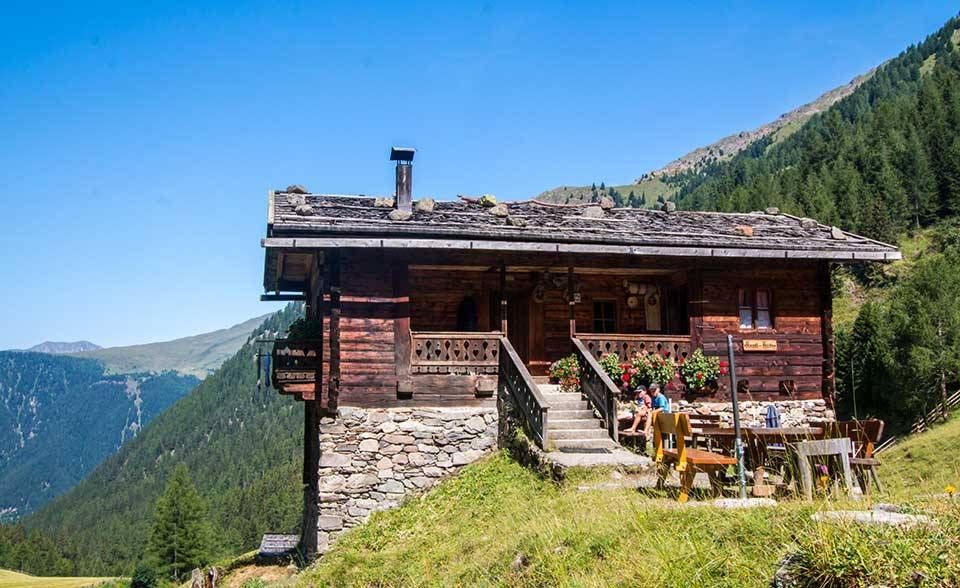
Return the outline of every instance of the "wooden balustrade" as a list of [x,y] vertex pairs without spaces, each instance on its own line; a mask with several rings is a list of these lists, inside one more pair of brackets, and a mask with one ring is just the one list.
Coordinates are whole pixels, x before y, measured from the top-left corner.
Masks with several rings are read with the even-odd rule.
[[609,377],[600,365],[597,359],[585,343],[578,338],[572,338],[574,353],[580,367],[580,380],[581,390],[595,410],[601,415],[610,436],[614,441],[618,442],[617,400],[620,391],[617,386]]
[[501,334],[497,332],[411,332],[411,372],[418,373],[492,374],[497,373]]
[[661,354],[666,350],[675,358],[686,357],[691,351],[691,338],[685,335],[629,334],[597,333],[577,333],[576,338],[580,340],[593,357],[597,359],[608,353],[616,353],[622,361],[627,361],[638,352],[654,352]]
[[542,450],[546,448],[548,435],[548,407],[536,384],[506,337],[500,337],[499,342],[499,362],[498,393],[502,396],[508,396],[512,398],[522,416],[526,432]]
[[272,385],[283,393],[285,386],[293,385],[318,384],[322,376],[322,340],[285,340],[281,339],[275,341],[272,353]]

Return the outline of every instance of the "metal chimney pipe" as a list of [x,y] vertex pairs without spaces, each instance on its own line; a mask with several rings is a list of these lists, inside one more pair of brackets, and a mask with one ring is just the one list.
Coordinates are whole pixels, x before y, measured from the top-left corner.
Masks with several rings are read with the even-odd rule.
[[396,174],[395,205],[398,210],[409,212],[412,210],[412,161],[415,153],[415,149],[409,148],[393,147],[391,150],[391,160],[397,162],[396,167]]

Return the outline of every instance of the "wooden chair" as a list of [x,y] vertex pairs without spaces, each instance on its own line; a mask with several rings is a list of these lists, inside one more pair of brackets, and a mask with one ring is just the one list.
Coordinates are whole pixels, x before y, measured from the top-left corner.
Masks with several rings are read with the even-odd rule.
[[849,461],[864,494],[869,494],[872,480],[878,491],[883,492],[882,485],[876,469],[882,464],[874,455],[875,446],[881,439],[884,427],[884,421],[876,419],[857,421],[841,421],[836,423],[839,435],[850,439],[853,445],[852,454]]
[[[706,473],[710,480],[711,487],[715,495],[719,494],[722,487],[720,476],[729,465],[736,465],[734,458],[706,451],[688,447],[687,440],[691,435],[691,427],[689,415],[682,413],[662,413],[656,410],[652,416],[654,427],[655,462],[658,467],[658,488],[663,488],[669,465],[673,465],[680,475],[681,489],[678,498],[679,502],[686,502],[693,485],[694,476],[698,472]],[[676,446],[673,450],[664,448],[664,435],[674,435]]]

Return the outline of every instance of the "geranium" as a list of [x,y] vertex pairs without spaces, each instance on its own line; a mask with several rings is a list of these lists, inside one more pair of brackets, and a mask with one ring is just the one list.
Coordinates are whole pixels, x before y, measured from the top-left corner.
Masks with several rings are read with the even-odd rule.
[[578,362],[576,356],[571,354],[554,362],[550,367],[548,372],[551,380],[559,384],[561,392],[575,392],[579,390],[580,384],[580,367]]
[[681,380],[688,390],[702,390],[710,383],[715,381],[718,377],[724,373],[723,363],[716,357],[704,355],[701,349],[696,349],[693,353],[688,356],[678,369]]
[[648,386],[655,382],[664,387],[676,377],[676,363],[668,352],[664,354],[653,352],[638,352],[633,356],[630,386],[635,387],[641,385]]

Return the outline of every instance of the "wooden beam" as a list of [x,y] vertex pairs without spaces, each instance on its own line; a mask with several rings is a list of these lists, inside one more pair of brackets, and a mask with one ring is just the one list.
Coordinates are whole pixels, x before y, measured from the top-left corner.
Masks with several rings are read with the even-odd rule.
[[[397,382],[397,393],[399,399],[411,399],[413,391],[411,377],[411,358],[412,340],[410,327],[409,304],[405,304],[399,307],[407,309],[405,314],[394,319],[393,323],[394,329],[394,347]],[[393,296],[395,300],[409,301],[409,272],[407,264],[395,264],[392,269]]]
[[822,394],[827,403],[834,409],[836,405],[835,364],[835,344],[832,317],[832,297],[831,266],[829,262],[821,262],[819,269],[817,282],[818,281],[821,315],[821,331],[823,354],[822,377]]
[[[574,296],[575,292],[574,285],[574,266],[568,266],[567,271],[567,290],[569,310],[569,336],[572,340],[576,335],[575,303]],[[573,343],[571,340],[571,346]]]
[[661,257],[714,257],[778,259],[818,259],[842,261],[872,260],[879,261],[891,261],[901,259],[901,254],[898,250],[882,251],[863,251],[852,249],[844,249],[834,246],[829,249],[786,249],[781,247],[763,248],[664,246],[644,245],[611,245],[599,243],[573,243],[448,239],[327,237],[323,238],[290,238],[272,237],[261,240],[264,247],[289,249],[306,248],[356,248],[456,250],[495,251],[527,251],[534,252],[602,254]]
[[691,342],[691,350],[695,349],[701,346],[703,333],[703,280],[701,272],[697,270],[689,271],[687,286],[687,308],[689,323],[689,330]]
[[306,301],[308,297],[304,294],[294,294],[264,294],[260,296],[260,301],[273,302]]
[[508,335],[508,321],[507,314],[508,310],[507,306],[506,285],[506,265],[502,262],[500,263],[499,280],[500,302],[500,321],[501,325],[500,329],[505,337]]
[[329,331],[330,348],[329,367],[329,379],[327,401],[327,410],[332,413],[336,413],[338,400],[341,376],[340,322],[341,312],[341,289],[340,254],[339,250],[333,250],[330,254],[329,265],[329,280],[330,308]]

